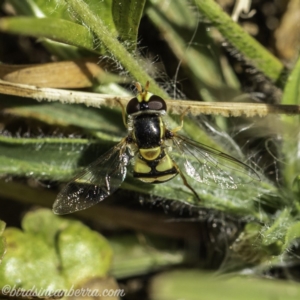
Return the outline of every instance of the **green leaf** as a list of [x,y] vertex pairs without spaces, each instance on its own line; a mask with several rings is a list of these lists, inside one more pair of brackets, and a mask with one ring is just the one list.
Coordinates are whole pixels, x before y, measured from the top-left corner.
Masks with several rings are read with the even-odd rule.
[[53,248],[51,249],[44,241],[33,235],[27,234],[16,228],[9,228],[5,230],[5,236],[7,243],[7,252],[3,259],[0,271],[0,286],[4,286],[6,284],[13,286],[21,287],[25,289],[30,289],[35,285],[44,288],[45,290],[58,289],[63,289],[67,284],[58,271],[59,261]]
[[258,42],[248,34],[236,23],[232,20],[228,14],[224,12],[218,3],[213,0],[196,0],[195,3],[201,13],[212,22],[212,23],[221,33],[227,41],[241,53],[246,61],[251,64],[261,72],[263,73],[279,86],[283,87],[285,79],[283,78],[284,72],[284,67],[280,60],[274,56]]
[[293,244],[300,238],[300,223],[298,220],[288,227],[285,237],[285,242],[282,248],[284,249],[282,250],[288,251]]
[[[38,0],[37,1],[31,0],[23,1],[13,0],[9,1],[13,6],[16,11],[19,15],[33,16],[37,18],[44,18],[48,16],[52,18],[56,17],[59,22],[59,18],[62,18],[71,21],[69,13],[66,7],[62,2],[58,2],[55,0],[50,0],[46,2]],[[81,57],[81,55],[76,47],[46,39],[42,37],[42,43],[48,51],[62,59],[72,59]],[[47,29],[45,29],[45,35],[49,34],[51,35]],[[62,32],[58,35],[61,36]],[[35,30],[38,31],[38,29]]]
[[[268,261],[270,257],[270,253],[266,249],[266,247],[262,247],[262,234],[263,226],[257,223],[247,223],[243,230],[238,237],[230,247],[234,255],[230,255],[235,261],[237,256],[242,262],[242,268],[244,268],[244,264],[247,263],[253,265],[257,265],[265,261]],[[240,268],[240,265],[236,266],[236,261],[232,264],[228,263],[227,262],[226,267],[231,270],[237,267]]]
[[[25,0],[27,1],[10,0],[10,2],[16,9],[18,14],[22,15],[33,16],[40,18],[49,17],[59,19],[63,19],[71,21],[76,22],[78,21],[76,16],[69,8],[64,1],[50,0],[45,1],[43,0]],[[95,0],[89,0],[88,3],[89,7],[101,18],[110,29],[111,33],[116,32],[114,24],[112,18],[112,1],[108,0],[101,1]]]
[[41,179],[68,180],[74,175],[74,171],[79,171],[78,167],[85,166],[90,163],[106,150],[108,150],[108,145],[96,143],[92,143],[88,140],[84,139],[54,138],[36,138],[32,139],[16,138],[12,138],[0,136],[0,173],[9,175],[33,177]]
[[0,18],[0,31],[10,33],[30,36],[38,38],[47,38],[59,42],[78,47],[86,49],[95,53],[97,49],[94,37],[91,33],[87,28],[83,26],[67,20],[52,18],[45,18],[23,17],[9,17],[5,18]]
[[270,228],[266,228],[262,233],[263,237],[263,245],[268,246],[273,244],[277,242],[281,242],[284,238],[286,231],[290,224],[290,212],[288,209],[284,209],[278,216],[277,215],[274,222]]
[[209,273],[202,273],[198,271],[190,271],[180,270],[159,275],[155,277],[150,286],[150,299],[156,300],[177,299],[193,300],[204,299],[214,299],[231,300],[235,299],[244,300],[267,300],[271,299],[282,300],[295,300],[300,298],[300,289],[298,284],[289,281],[277,280],[241,278],[242,277],[227,277],[223,276],[219,278]]
[[117,142],[125,135],[125,129],[120,111],[108,108],[89,108],[84,105],[67,105],[60,103],[38,103],[35,101],[18,97],[4,95],[0,95],[0,98],[3,110],[5,113],[19,117],[38,120],[46,124],[62,127],[76,127],[71,130],[77,132],[80,128],[82,133],[87,133],[100,139],[112,142]]
[[37,289],[42,288],[48,291],[60,290],[79,285],[93,278],[106,276],[111,260],[112,252],[106,240],[99,234],[89,229],[78,221],[65,220],[55,216],[50,210],[42,209],[37,211],[28,213],[24,218],[22,223],[23,231],[15,228],[7,228],[4,233],[7,243],[7,252],[3,260],[0,270],[0,286],[9,285],[23,288],[26,290],[36,287]]
[[[70,10],[63,1],[50,0],[45,2],[40,0],[29,0],[25,3],[18,1],[12,0],[11,3],[19,14],[35,17],[39,19],[21,20],[11,20],[9,25],[13,27],[12,32],[26,35],[30,35],[42,38],[43,45],[51,52],[61,58],[68,59],[81,57],[76,46],[87,49],[93,52],[102,52],[104,51],[99,42],[94,36],[88,28],[74,23],[78,21],[76,13]],[[94,0],[89,2],[89,7],[96,12],[101,19],[106,25],[110,31],[110,34],[116,36],[117,34],[112,18],[111,7],[111,1],[107,0],[101,2]],[[56,40],[67,44],[62,44],[55,42]],[[23,30],[21,24],[25,24]],[[5,22],[2,26],[6,26]],[[38,26],[34,27],[35,23]],[[47,40],[46,38],[52,39]]]
[[[14,0],[10,0],[10,4],[14,7],[15,10],[18,15],[36,16],[38,15],[42,16],[45,14],[40,11],[39,7],[35,4],[33,0],[22,1]],[[51,3],[54,1],[48,2],[51,6]]]
[[65,5],[62,1],[53,0],[49,0],[46,2],[42,0],[30,0],[22,1],[14,0],[10,0],[10,2],[15,8],[18,14],[22,15],[33,16],[40,18],[46,17],[50,17],[61,18],[68,20],[72,20],[71,19],[66,6]]
[[[78,167],[85,166],[98,158],[103,153],[111,147],[123,137],[124,127],[120,113],[114,110],[105,108],[99,109],[87,108],[86,106],[70,105],[65,105],[58,103],[48,103],[38,104],[34,101],[12,97],[2,96],[2,102],[5,108],[4,111],[15,116],[35,119],[51,125],[63,127],[75,126],[71,131],[87,133],[97,137],[98,141],[76,138],[32,138],[34,139],[27,138],[23,139],[0,136],[0,161],[4,162],[0,167],[0,173],[3,173],[20,176],[33,176],[37,178],[48,178],[66,180],[70,179]],[[99,141],[100,138],[103,142]]]
[[81,283],[87,280],[87,278],[103,277],[108,273],[112,258],[112,251],[106,239],[96,232],[92,231],[87,227],[78,222],[77,223],[73,222],[64,230],[60,233],[57,244],[59,251],[59,256],[61,261],[62,273],[64,277],[70,284],[75,283]]
[[33,235],[33,236],[47,244],[51,248],[55,248],[57,241],[56,242],[57,234],[67,228],[73,221],[68,220],[61,218],[53,216],[53,214],[50,210],[46,209],[40,209],[33,212],[28,213],[23,217],[21,225],[25,234]]
[[290,104],[299,105],[300,103],[300,58],[299,58],[290,75],[289,76],[284,89],[284,93],[283,94],[281,103],[284,104]]
[[171,180],[162,184],[152,185],[138,182],[138,186],[135,180],[128,176],[122,187],[126,189],[132,190],[137,192],[150,194],[155,200],[157,198],[177,200],[193,206],[209,208],[214,209],[235,215],[246,216],[251,216],[260,221],[266,221],[269,219],[268,214],[261,209],[257,209],[257,202],[263,200],[259,198],[259,194],[265,194],[264,204],[270,207],[282,205],[281,200],[272,197],[276,191],[263,182],[259,183],[250,183],[240,187],[236,190],[224,190],[195,182],[188,178],[189,181],[193,186],[201,201],[196,200],[194,194],[184,185],[179,175]]
[[121,41],[125,44],[126,49],[130,52],[132,52],[136,50],[138,31],[139,26],[141,18],[143,13],[144,7],[146,0],[134,1],[136,0],[112,0],[112,14],[114,23],[118,32],[118,36]]
[[184,262],[185,258],[183,251],[178,250],[178,246],[176,241],[167,239],[164,240],[152,238],[147,236],[143,236],[145,240],[142,242],[138,239],[136,235],[130,235],[128,234],[121,237],[110,238],[109,241],[114,253],[114,258],[111,270],[111,274],[115,277],[122,278],[144,274],[158,270],[166,266],[170,266],[180,264]]
[[273,224],[261,231],[262,239],[262,246],[269,249],[270,253],[271,251],[273,255],[278,255],[284,251],[285,250],[283,246],[285,241],[286,235],[288,229],[291,224],[292,219],[291,216],[291,210],[286,208],[279,213],[278,214],[274,220]]
[[[299,147],[298,139],[297,135],[299,131],[300,120],[299,116],[290,116],[284,115],[280,117],[282,122],[281,128],[282,128],[283,141],[281,149],[281,154],[280,161],[282,162],[283,172],[285,182],[289,188],[292,188],[294,181],[299,177],[300,173]],[[282,104],[289,104],[300,105],[300,60],[299,58],[286,83],[282,99]]]

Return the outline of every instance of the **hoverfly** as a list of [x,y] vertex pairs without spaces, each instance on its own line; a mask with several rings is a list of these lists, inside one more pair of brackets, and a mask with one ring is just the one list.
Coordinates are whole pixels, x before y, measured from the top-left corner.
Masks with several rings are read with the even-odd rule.
[[170,180],[176,176],[180,176],[185,186],[191,190],[197,200],[200,201],[198,194],[190,184],[190,180],[224,189],[236,189],[242,184],[256,180],[260,180],[259,176],[252,168],[231,156],[212,148],[182,136],[177,133],[182,127],[184,112],[181,117],[181,125],[171,130],[167,128],[163,119],[167,109],[166,103],[161,97],[148,93],[149,82],[147,82],[144,91],[139,83],[135,83],[139,94],[128,102],[126,109],[128,119],[126,123],[125,109],[122,105],[123,121],[128,130],[128,135],[109,151],[100,157],[85,169],[63,188],[52,207],[55,214],[65,214],[88,208],[103,200],[115,192],[124,181],[130,161],[133,168],[133,177],[147,183],[162,183]]

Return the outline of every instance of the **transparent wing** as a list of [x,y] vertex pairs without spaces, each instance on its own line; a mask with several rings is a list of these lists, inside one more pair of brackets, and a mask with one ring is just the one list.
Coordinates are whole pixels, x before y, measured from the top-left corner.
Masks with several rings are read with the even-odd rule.
[[53,212],[56,214],[65,214],[88,208],[103,200],[117,190],[126,177],[126,167],[130,159],[129,155],[126,152],[126,142],[122,141],[112,149],[100,157],[85,169],[64,187],[60,193],[59,193],[53,206]]
[[259,182],[260,178],[259,175],[249,166],[229,155],[215,149],[182,136],[176,135],[173,139],[174,147],[180,155],[175,155],[174,160],[179,166],[182,172],[198,182],[224,189],[236,189],[241,185],[249,183],[255,180]]

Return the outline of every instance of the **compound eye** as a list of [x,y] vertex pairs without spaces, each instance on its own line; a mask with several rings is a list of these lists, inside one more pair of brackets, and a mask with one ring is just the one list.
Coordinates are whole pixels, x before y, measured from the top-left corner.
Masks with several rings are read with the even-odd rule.
[[126,109],[126,111],[128,115],[133,114],[139,111],[140,111],[140,105],[138,100],[135,96],[135,98],[132,98],[128,103]]
[[152,95],[149,100],[148,103],[149,109],[152,110],[165,110],[165,112],[167,108],[166,106],[166,102],[160,97],[156,95]]

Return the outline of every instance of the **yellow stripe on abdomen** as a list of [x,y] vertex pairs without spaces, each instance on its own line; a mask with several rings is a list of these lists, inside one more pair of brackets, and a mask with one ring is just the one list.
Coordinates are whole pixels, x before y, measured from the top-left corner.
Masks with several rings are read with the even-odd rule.
[[156,165],[156,170],[159,172],[164,172],[173,168],[173,162],[169,156],[169,155],[166,154],[158,163],[157,167]]
[[[139,158],[136,162],[136,164],[134,168],[135,173],[134,176],[140,180],[147,183],[160,183],[165,182],[171,179],[176,176],[178,172],[173,162],[169,156],[169,155],[165,154],[163,158],[159,160],[157,160],[157,164],[151,171],[147,172],[146,173],[146,168],[142,167],[142,163],[146,165],[147,167],[147,162]],[[140,164],[140,167],[137,166]]]
[[158,147],[146,149],[139,149],[140,154],[145,160],[152,161],[158,158],[161,153],[161,148],[160,146]]
[[160,183],[160,182],[162,183],[168,181],[177,175],[177,173],[173,174],[168,174],[160,176],[145,178],[143,177],[139,177],[137,178],[143,182],[148,183]]
[[147,163],[141,159],[140,158],[136,158],[136,160],[134,166],[134,172],[138,173],[142,173],[147,174],[151,172],[151,167],[149,167]]

